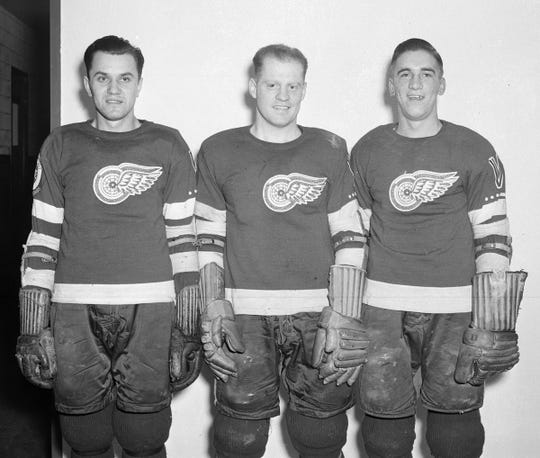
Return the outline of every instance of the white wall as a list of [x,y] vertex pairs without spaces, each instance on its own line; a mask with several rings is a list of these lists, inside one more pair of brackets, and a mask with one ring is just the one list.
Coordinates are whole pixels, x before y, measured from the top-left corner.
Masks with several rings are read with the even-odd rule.
[[[536,387],[540,372],[537,335],[540,261],[538,256],[539,206],[534,204],[539,172],[540,116],[538,97],[540,86],[540,2],[532,0],[496,1],[490,0],[419,1],[415,2],[338,0],[213,0],[158,0],[61,0],[61,122],[66,123],[88,118],[81,94],[81,57],[87,45],[101,35],[114,34],[124,36],[143,49],[147,62],[144,72],[144,86],[135,111],[139,117],[178,127],[195,153],[203,139],[219,130],[249,123],[252,116],[245,99],[250,58],[259,47],[278,41],[299,47],[309,59],[308,90],[299,120],[302,124],[324,127],[345,137],[351,146],[373,126],[391,121],[391,112],[383,99],[385,67],[397,42],[416,35],[432,42],[445,60],[447,90],[440,103],[441,118],[469,126],[490,139],[506,166],[509,211],[515,251],[512,267],[530,272],[518,325],[522,361],[512,371],[489,384],[482,413],[486,430],[485,456],[490,458],[527,457],[538,456],[537,414],[540,410],[540,396]],[[174,421],[167,447],[171,457],[183,456],[195,458],[208,456],[211,398],[208,376],[202,378],[175,399],[173,406]],[[279,421],[274,421],[266,457],[287,457]],[[350,411],[349,440],[344,451],[347,458],[359,456],[356,440],[359,412]],[[420,438],[415,447],[415,458],[428,455]]]

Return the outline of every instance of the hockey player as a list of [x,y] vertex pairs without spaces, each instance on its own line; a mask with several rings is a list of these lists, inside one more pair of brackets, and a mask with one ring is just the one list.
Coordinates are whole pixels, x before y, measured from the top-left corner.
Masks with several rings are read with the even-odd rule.
[[18,340],[17,355],[23,374],[32,382],[44,388],[53,388],[63,436],[72,449],[71,457],[113,457],[112,440],[117,438],[125,457],[164,457],[171,420],[171,392],[187,385],[198,375],[200,344],[197,337],[198,275],[194,228],[195,172],[188,147],[177,130],[135,118],[134,106],[142,85],[143,54],[126,40],[115,36],[107,36],[97,40],[87,48],[84,58],[87,71],[83,84],[96,109],[95,120],[67,125],[54,130],[44,143],[37,162],[33,192],[32,227],[22,259],[22,287],[20,295],[21,335]]
[[417,370],[421,370],[420,398],[428,411],[426,437],[433,456],[449,458],[480,457],[485,436],[479,411],[483,401],[484,381],[487,376],[510,369],[518,360],[517,336],[513,327],[526,274],[522,272],[508,273],[511,247],[505,199],[505,176],[502,164],[490,143],[472,130],[438,119],[437,100],[446,91],[442,59],[432,45],[422,39],[409,39],[396,47],[391,62],[387,89],[397,104],[397,124],[382,125],[365,135],[352,150],[351,163],[361,205],[370,225],[369,249],[363,315],[370,337],[368,360],[360,375],[360,404],[366,415],[361,428],[365,446],[370,457],[410,457],[414,440],[416,393],[412,378]]
[[253,58],[254,74],[247,87],[256,104],[254,125],[219,132],[204,142],[198,155],[196,220],[198,233],[202,304],[202,339],[206,361],[216,377],[216,415],[214,421],[214,446],[218,457],[262,457],[267,443],[270,418],[279,414],[280,376],[288,392],[287,427],[292,443],[302,457],[338,457],[346,439],[347,419],[345,412],[353,403],[352,387],[364,360],[367,341],[360,317],[363,247],[364,241],[344,139],[326,131],[297,125],[297,117],[306,89],[307,60],[299,50],[283,45],[270,45],[259,50]]

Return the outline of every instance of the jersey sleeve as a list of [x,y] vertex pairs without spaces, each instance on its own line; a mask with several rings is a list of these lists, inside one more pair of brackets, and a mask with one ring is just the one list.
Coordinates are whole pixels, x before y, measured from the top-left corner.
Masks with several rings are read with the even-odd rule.
[[195,173],[194,163],[191,152],[179,134],[174,144],[172,156],[171,169],[165,189],[164,196],[163,214],[165,222],[166,232],[176,289],[179,291],[183,286],[196,283],[198,279],[198,263],[195,243],[196,239],[194,212],[196,196]]
[[197,157],[197,180],[198,196],[195,209],[196,223],[198,242],[199,267],[202,269],[205,265],[215,262],[220,267],[224,267],[223,255],[224,253],[226,230],[226,209],[224,197],[217,180],[213,164],[209,161],[203,145]]
[[355,265],[361,268],[364,264],[366,238],[362,227],[359,210],[359,206],[354,188],[353,177],[348,162],[348,156],[345,141],[343,141],[332,179],[330,181],[330,191],[328,203],[328,216],[329,226],[335,253],[335,264]]
[[64,216],[64,208],[63,187],[60,172],[60,161],[62,149],[62,142],[60,134],[53,132],[44,142],[37,160],[34,174],[31,230],[24,248],[21,265],[21,286],[36,286],[52,290],[54,285],[54,280]]
[[466,187],[469,219],[472,225],[475,248],[476,271],[480,272],[496,270],[508,270],[511,252],[511,241],[506,208],[505,174],[503,165],[493,149],[489,144],[490,154],[483,155],[471,172]]
[[350,168],[353,176],[354,184],[357,200],[359,204],[359,211],[364,235],[367,237],[369,235],[370,227],[370,222],[372,214],[372,205],[373,201],[366,178],[369,156],[363,145],[362,141],[359,141],[351,151],[350,162]]

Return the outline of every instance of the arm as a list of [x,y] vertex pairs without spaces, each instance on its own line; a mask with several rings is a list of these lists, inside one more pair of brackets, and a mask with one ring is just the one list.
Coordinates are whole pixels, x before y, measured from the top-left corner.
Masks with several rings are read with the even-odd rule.
[[163,212],[176,292],[175,310],[172,329],[170,355],[170,373],[172,391],[178,391],[190,385],[198,376],[200,372],[202,359],[199,328],[200,316],[200,297],[198,283],[198,266],[195,242],[195,224],[194,219],[195,197],[195,171],[190,151],[179,135],[174,145],[173,159],[164,196]]
[[52,333],[50,329],[50,316],[51,298],[64,214],[64,204],[62,187],[59,175],[59,160],[61,149],[61,138],[57,135],[53,134],[45,141],[37,161],[33,189],[34,198],[32,208],[32,228],[25,246],[21,264],[21,279],[22,287],[19,294],[20,322],[20,334],[17,340],[16,356],[21,372],[32,383],[43,388],[52,388],[56,372],[56,361]]
[[492,155],[482,161],[478,170],[473,170],[467,188],[469,207],[469,217],[473,231],[475,250],[476,274],[473,279],[472,294],[472,319],[470,327],[465,331],[462,344],[456,365],[455,378],[459,383],[469,383],[473,385],[481,385],[490,376],[510,369],[519,361],[518,337],[515,331],[515,324],[527,274],[523,272],[508,272],[512,250],[506,209],[504,168],[494,151]]
[[233,360],[227,356],[224,350],[224,343],[231,352],[244,352],[244,347],[241,337],[236,325],[232,304],[225,297],[224,264],[223,258],[226,234],[226,214],[224,198],[218,185],[214,174],[206,159],[203,147],[198,157],[197,183],[198,189],[198,198],[196,206],[196,224],[198,237],[200,273],[200,281],[202,300],[202,310],[201,329],[205,360],[215,376],[226,383],[230,376],[236,376],[236,366]]
[[335,253],[335,264],[330,268],[329,285],[329,306],[322,311],[313,351],[312,365],[318,368],[324,384],[335,381],[339,385],[346,382],[351,386],[359,375],[360,368],[365,361],[369,338],[361,320],[361,308],[365,271],[361,268],[365,265],[366,245],[366,235],[362,225],[359,206],[355,196],[352,176],[345,155],[337,174],[331,182],[332,186],[329,204],[328,221]]

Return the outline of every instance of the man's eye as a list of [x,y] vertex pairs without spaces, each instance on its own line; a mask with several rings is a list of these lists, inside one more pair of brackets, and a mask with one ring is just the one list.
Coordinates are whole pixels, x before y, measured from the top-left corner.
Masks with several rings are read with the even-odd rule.
[[267,87],[270,89],[272,89],[276,87],[277,85],[274,83],[267,83]]
[[426,72],[422,75],[427,78],[430,78],[434,75],[430,72]]
[[98,82],[102,83],[107,81],[107,78],[105,76],[99,75],[101,76],[97,76],[96,79]]
[[294,91],[298,89],[299,85],[295,84],[291,84],[290,86],[289,84],[289,89],[292,91]]
[[123,76],[121,79],[122,82],[127,83],[131,81],[131,77],[127,76]]

